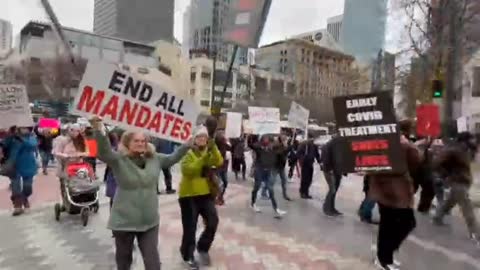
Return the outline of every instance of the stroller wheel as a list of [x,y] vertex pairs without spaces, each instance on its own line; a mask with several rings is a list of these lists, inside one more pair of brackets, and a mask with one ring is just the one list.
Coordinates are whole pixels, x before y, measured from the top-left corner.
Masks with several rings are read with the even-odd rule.
[[99,209],[99,204],[97,203],[94,205],[93,205],[92,209],[94,213],[98,213]]
[[89,218],[89,212],[90,212],[89,208],[83,208],[81,212],[81,218],[83,226],[87,226]]
[[57,202],[54,206],[55,216],[55,220],[58,221],[60,220],[61,209],[62,211],[60,204],[58,203]]

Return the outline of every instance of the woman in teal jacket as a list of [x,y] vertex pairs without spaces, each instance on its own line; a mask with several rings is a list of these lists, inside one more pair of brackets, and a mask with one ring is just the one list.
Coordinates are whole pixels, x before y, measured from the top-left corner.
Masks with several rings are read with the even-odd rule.
[[148,144],[147,136],[139,132],[125,132],[122,136],[118,152],[113,151],[106,135],[105,129],[97,117],[91,121],[98,147],[98,158],[109,166],[117,182],[117,188],[108,224],[108,228],[112,230],[115,238],[116,252],[116,262],[118,270],[129,270],[131,266],[134,240],[136,239],[144,261],[145,270],[161,270],[158,248],[159,218],[158,208],[157,183],[163,168],[169,168],[180,160],[191,147],[187,145],[180,146],[172,155],[157,154],[152,146]]
[[14,207],[13,216],[17,216],[24,213],[24,209],[26,210],[30,209],[29,197],[30,197],[33,191],[33,178],[37,173],[38,167],[35,157],[35,153],[37,149],[37,140],[33,134],[31,128],[25,127],[20,127],[22,128],[15,129],[11,136],[5,139],[5,145],[8,150],[8,159],[7,164],[12,164],[12,173],[10,177],[11,183],[11,199]]

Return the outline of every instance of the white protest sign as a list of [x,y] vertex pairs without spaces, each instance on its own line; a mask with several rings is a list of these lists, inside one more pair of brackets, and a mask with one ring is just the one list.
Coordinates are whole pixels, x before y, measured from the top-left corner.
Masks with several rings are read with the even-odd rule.
[[466,116],[462,116],[457,119],[457,132],[466,132],[468,131],[467,118]]
[[279,134],[281,130],[280,116],[280,112],[279,108],[257,107],[248,107],[249,117],[249,122],[254,134]]
[[288,117],[288,120],[291,126],[298,129],[304,130],[306,129],[308,125],[309,115],[309,110],[308,110],[299,104],[295,102],[292,102],[291,105]]
[[2,121],[0,121],[0,128],[4,129],[8,129],[12,126],[25,127],[30,127],[34,125],[27,93],[25,85],[6,85],[0,85],[0,112],[2,116]]
[[140,131],[144,132],[152,136],[182,143],[190,138],[200,110],[196,103],[180,96],[170,91],[163,85],[140,79],[136,76],[112,64],[95,62],[90,61],[80,84],[78,93],[72,107],[72,113],[88,118],[95,116],[103,117],[105,123],[125,129]]
[[227,114],[226,125],[225,136],[228,138],[237,138],[241,137],[242,129],[242,113],[228,112]]

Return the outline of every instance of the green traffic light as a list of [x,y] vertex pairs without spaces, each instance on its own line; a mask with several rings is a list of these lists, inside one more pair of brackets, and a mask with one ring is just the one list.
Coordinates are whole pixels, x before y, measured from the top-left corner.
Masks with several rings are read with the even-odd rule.
[[434,92],[434,95],[432,95],[436,98],[438,98],[442,97],[442,93],[439,91]]

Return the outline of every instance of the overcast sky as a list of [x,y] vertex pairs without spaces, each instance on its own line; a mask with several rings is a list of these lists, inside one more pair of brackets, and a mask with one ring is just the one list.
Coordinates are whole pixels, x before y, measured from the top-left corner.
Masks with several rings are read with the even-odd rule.
[[[326,27],[326,18],[343,13],[343,8],[344,0],[274,0],[271,8],[270,15],[265,28],[261,43],[264,44],[283,39],[292,35],[301,33]],[[50,0],[51,3],[62,25],[85,30],[93,31],[93,14],[94,0]],[[45,21],[46,19],[44,12],[40,4],[40,0],[1,0],[0,18],[8,20],[13,23],[15,36],[25,24],[31,20],[38,20]],[[175,35],[178,41],[182,42],[182,33],[183,13],[190,0],[175,0]],[[392,37],[387,36],[391,48]]]

